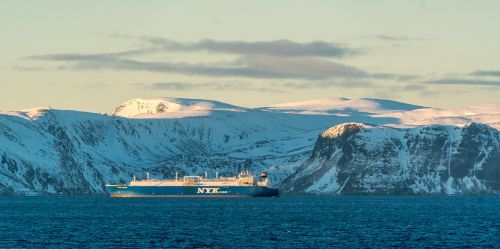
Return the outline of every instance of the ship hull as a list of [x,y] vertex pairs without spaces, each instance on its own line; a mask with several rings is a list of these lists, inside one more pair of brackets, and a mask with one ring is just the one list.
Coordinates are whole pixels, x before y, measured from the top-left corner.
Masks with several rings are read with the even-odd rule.
[[268,197],[279,196],[279,191],[276,189],[260,186],[223,186],[225,187],[217,186],[139,186],[117,185],[107,185],[106,188],[111,197]]

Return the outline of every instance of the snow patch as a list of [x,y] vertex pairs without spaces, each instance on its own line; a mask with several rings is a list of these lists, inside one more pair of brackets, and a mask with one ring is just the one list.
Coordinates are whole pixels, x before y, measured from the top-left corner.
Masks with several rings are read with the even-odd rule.
[[324,193],[333,193],[337,192],[340,188],[341,186],[338,184],[337,179],[338,170],[336,167],[332,167],[315,182],[312,185],[306,189],[306,192],[310,192],[313,193],[317,192]]

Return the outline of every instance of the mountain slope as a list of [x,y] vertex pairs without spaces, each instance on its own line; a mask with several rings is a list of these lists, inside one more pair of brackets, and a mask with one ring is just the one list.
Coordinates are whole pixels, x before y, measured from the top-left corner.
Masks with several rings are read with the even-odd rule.
[[330,128],[320,135],[310,158],[284,181],[283,188],[287,191],[297,193],[340,193],[357,194],[362,193],[395,194],[442,193],[446,194],[465,193],[500,193],[500,132],[486,125],[473,123],[462,128],[454,126],[433,125],[407,129],[401,129],[386,127],[372,127],[357,123],[347,123]]

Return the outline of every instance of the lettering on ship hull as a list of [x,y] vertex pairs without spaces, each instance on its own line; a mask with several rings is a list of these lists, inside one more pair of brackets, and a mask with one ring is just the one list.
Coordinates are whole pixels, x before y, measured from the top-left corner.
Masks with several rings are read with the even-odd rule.
[[229,192],[227,191],[221,191],[220,188],[197,188],[197,193],[200,194],[226,194]]

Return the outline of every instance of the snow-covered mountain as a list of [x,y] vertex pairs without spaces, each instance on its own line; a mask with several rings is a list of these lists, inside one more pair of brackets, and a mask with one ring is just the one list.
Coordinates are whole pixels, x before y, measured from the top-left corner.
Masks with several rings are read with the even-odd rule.
[[[424,108],[407,111],[393,112],[385,113],[375,116],[382,117],[387,117],[398,118],[400,126],[414,126],[436,124],[458,125],[462,126],[472,122],[485,123],[497,129],[500,129],[500,104],[487,104],[485,105],[473,106],[469,107],[448,109],[448,110],[433,108]],[[398,123],[393,126],[398,126]]]
[[270,111],[274,111],[290,113],[307,114],[335,115],[342,116],[348,116],[380,114],[416,110],[424,107],[389,100],[369,98],[356,99],[340,98],[324,98],[322,99],[318,99],[296,102],[278,104],[268,107],[262,108]]
[[419,111],[421,107],[392,101],[373,99],[350,100],[346,99],[331,99],[310,101],[304,104],[283,104],[272,107],[251,109],[209,100],[167,98],[132,99],[120,105],[110,115],[64,110],[58,110],[44,107],[25,110],[0,113],[0,193],[19,193],[24,194],[55,193],[72,194],[101,193],[105,183],[129,181],[132,175],[144,176],[146,171],[156,178],[173,177],[176,170],[181,174],[200,174],[207,172],[213,175],[216,171],[223,175],[232,175],[242,170],[258,171],[263,169],[269,171],[274,185],[280,186],[284,179],[291,175],[309,159],[318,135],[331,126],[348,122],[361,122],[372,126],[391,125],[402,125],[404,113]]
[[434,194],[477,193],[500,193],[500,131],[483,124],[472,123],[462,128],[456,126],[434,125],[405,129],[386,127],[372,127],[357,123],[346,123],[330,128],[320,135],[310,158],[284,181],[283,188],[287,191],[298,193],[342,193],[355,194],[366,193],[389,194],[413,194],[430,193]]
[[216,110],[244,111],[244,108],[239,107],[216,101],[196,99],[188,99],[164,97],[154,98],[146,99],[140,98],[127,101],[116,108],[112,115],[131,118],[178,118],[198,116],[205,116]]

